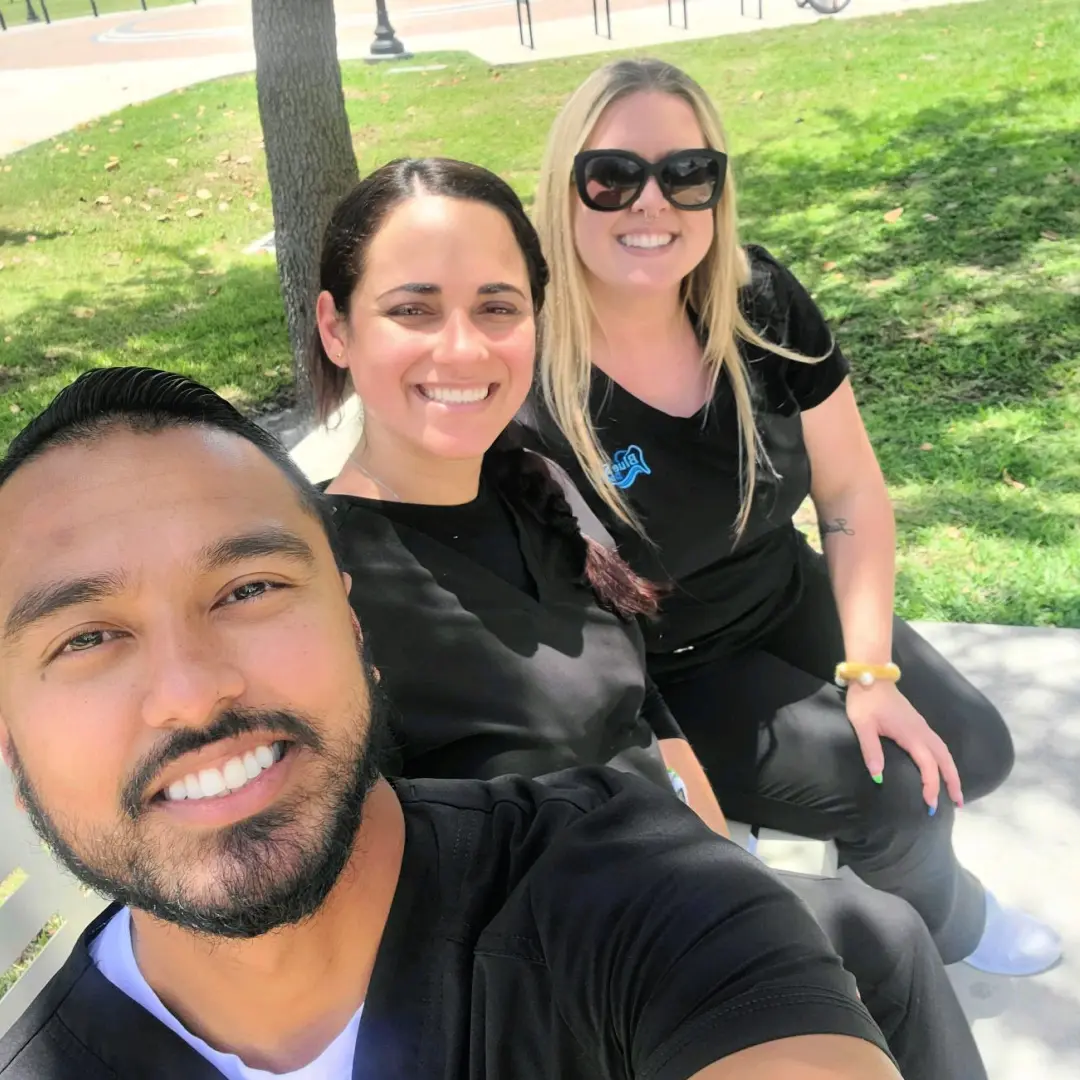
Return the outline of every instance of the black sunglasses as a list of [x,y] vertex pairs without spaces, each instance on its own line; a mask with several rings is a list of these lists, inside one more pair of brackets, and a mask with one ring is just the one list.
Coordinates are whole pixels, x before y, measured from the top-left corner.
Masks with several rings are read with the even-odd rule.
[[626,209],[637,200],[651,177],[655,177],[663,195],[673,206],[685,210],[706,210],[715,207],[722,194],[727,168],[727,154],[711,149],[697,149],[677,151],[651,163],[631,150],[584,150],[574,158],[574,179],[578,193],[585,206],[596,211],[611,212]]

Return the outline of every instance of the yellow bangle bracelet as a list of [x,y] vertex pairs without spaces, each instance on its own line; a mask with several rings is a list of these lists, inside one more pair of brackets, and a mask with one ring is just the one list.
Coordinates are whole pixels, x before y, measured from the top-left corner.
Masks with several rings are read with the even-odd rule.
[[901,675],[899,667],[892,662],[882,665],[851,662],[842,662],[836,666],[834,678],[837,685],[843,688],[854,682],[864,686],[869,686],[878,681],[897,683]]

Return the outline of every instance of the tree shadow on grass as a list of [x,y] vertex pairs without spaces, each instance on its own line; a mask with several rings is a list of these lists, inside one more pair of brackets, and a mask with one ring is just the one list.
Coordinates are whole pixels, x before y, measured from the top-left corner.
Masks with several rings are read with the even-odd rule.
[[106,292],[88,287],[40,303],[21,314],[16,324],[2,329],[13,341],[0,344],[0,452],[17,431],[65,385],[84,371],[98,366],[145,365],[182,372],[223,393],[247,412],[258,412],[291,402],[291,362],[274,262],[238,265],[221,274],[209,273],[208,261],[175,251],[179,265],[133,274]]
[[[740,155],[740,171],[745,174],[743,206],[756,234],[768,242],[782,243],[789,258],[814,262],[820,257],[841,263],[846,270],[874,278],[898,269],[970,264],[996,269],[1023,258],[1045,230],[1076,233],[1080,199],[1075,170],[1080,167],[1080,131],[1066,127],[1045,128],[1028,119],[1040,115],[1039,101],[1057,103],[1078,91],[1076,85],[1058,81],[1026,93],[1016,91],[976,105],[966,98],[942,101],[899,121],[903,125],[884,135],[880,115],[865,118],[841,107],[825,111],[843,148],[825,157],[792,152],[781,142]],[[832,227],[808,229],[783,223],[783,217],[827,206],[836,211]],[[892,229],[868,228],[868,221],[878,224],[884,211],[904,206],[904,219]],[[936,215],[937,222],[921,223],[925,213]]]

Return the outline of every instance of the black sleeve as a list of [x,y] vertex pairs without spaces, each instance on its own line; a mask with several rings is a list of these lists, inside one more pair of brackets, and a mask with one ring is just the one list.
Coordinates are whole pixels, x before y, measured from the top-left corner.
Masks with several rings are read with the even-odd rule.
[[[598,1046],[604,1067],[597,1075],[625,1075],[638,1080],[686,1080],[710,1064],[748,1048],[784,1038],[814,1034],[843,1035],[869,1041],[888,1053],[884,1039],[857,997],[854,981],[801,901],[753,856],[709,830],[690,809],[638,777],[607,775],[601,783],[616,794],[567,828],[548,854],[550,871],[531,897],[531,907],[562,1011],[584,1045]],[[581,769],[546,781],[560,783],[580,782]]]
[[670,710],[656,685],[650,677],[646,674],[646,691],[641,710],[641,715],[658,739],[687,739]]
[[815,364],[781,359],[788,391],[803,412],[822,403],[837,389],[849,373],[850,365],[837,344],[823,315],[805,288],[791,272],[761,247],[750,245],[747,249],[753,274],[751,306],[757,316],[751,321],[759,324],[767,338],[810,358],[825,357]]

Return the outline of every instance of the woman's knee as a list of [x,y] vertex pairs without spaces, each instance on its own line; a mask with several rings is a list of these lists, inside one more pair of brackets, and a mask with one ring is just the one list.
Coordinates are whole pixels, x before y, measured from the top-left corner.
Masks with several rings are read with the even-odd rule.
[[977,708],[970,709],[963,730],[963,734],[956,747],[950,747],[960,775],[966,799],[971,800],[984,796],[995,790],[1007,779],[1015,763],[1015,751],[1011,734],[1002,715],[990,701],[980,694]]
[[923,957],[937,955],[932,938],[923,920],[909,903],[901,898],[872,888],[860,882],[848,882],[833,911],[830,936],[849,969],[860,983],[874,985],[898,977],[901,982],[906,981],[903,972],[910,972],[923,962]]

